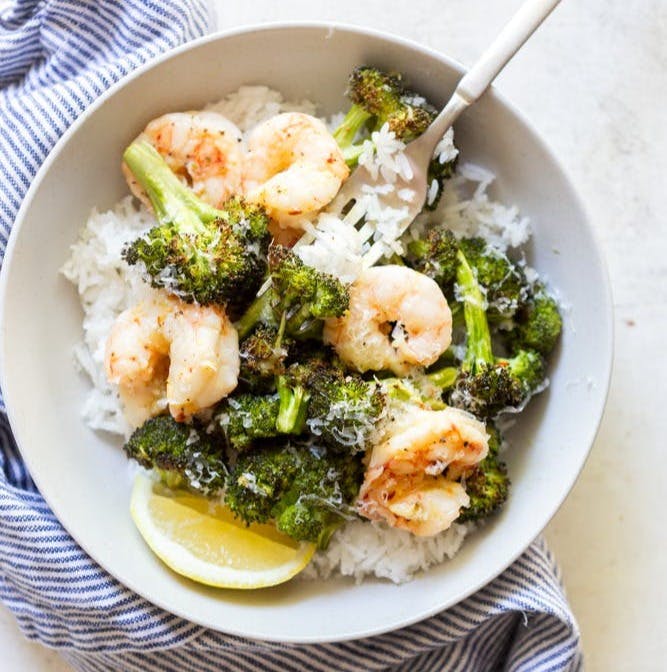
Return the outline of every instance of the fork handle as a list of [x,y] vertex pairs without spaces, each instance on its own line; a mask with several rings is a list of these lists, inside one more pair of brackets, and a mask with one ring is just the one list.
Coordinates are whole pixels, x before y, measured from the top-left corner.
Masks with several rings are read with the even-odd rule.
[[430,160],[430,155],[440,139],[462,112],[482,94],[512,57],[553,10],[561,0],[526,0],[517,12],[474,65],[460,81],[449,101],[425,133],[412,143],[423,153],[426,161]]
[[507,63],[545,19],[549,16],[560,0],[527,0],[486,50],[475,64],[462,79],[456,88],[456,92],[467,100],[469,104],[475,101],[486,89]]

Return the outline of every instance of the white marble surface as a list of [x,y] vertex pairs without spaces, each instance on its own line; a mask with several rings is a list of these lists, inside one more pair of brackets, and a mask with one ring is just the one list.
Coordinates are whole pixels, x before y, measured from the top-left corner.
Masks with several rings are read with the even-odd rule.
[[[664,341],[667,328],[667,227],[662,200],[667,186],[667,134],[664,121],[667,108],[667,5],[664,0],[566,0],[501,76],[497,85],[532,120],[577,183],[605,249],[617,308],[615,369],[607,410],[591,456],[573,492],[545,532],[561,564],[570,601],[580,623],[588,670],[663,670],[667,660],[667,582],[665,578],[667,550],[663,493],[666,458],[667,415],[664,411],[667,371]],[[300,0],[235,3],[214,0],[219,28],[263,21],[299,19],[328,19],[375,27],[415,39],[470,64],[521,0],[365,0]],[[64,672],[70,669],[55,653],[23,640],[6,608],[0,606],[0,648],[3,652],[2,669]]]

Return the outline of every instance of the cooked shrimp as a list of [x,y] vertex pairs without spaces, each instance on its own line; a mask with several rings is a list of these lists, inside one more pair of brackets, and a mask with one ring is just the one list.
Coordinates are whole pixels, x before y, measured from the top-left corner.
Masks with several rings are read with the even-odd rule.
[[117,384],[128,422],[135,426],[163,410],[166,404],[175,420],[183,421],[195,413],[212,405],[231,392],[237,385],[240,363],[237,333],[223,311],[218,308],[188,304],[171,297],[157,296],[125,310],[116,320],[106,345],[105,368],[109,381]]
[[343,181],[347,178],[349,171],[338,145],[323,123],[315,117],[302,113],[291,112],[277,115],[260,124],[252,131],[248,141],[248,150],[244,171],[244,190],[248,198],[265,206],[270,215],[282,226],[297,226],[299,217],[319,211],[335,197]]
[[165,390],[169,367],[168,344],[157,324],[159,311],[153,302],[143,302],[121,313],[115,321],[106,344],[105,355],[105,368],[108,380],[118,386],[119,394],[126,419],[134,427],[139,426],[148,418],[158,414],[166,407]]
[[[233,194],[241,192],[244,151],[241,132],[233,123],[220,114],[210,111],[167,114],[151,121],[139,137],[148,140],[163,157],[173,172],[184,178],[195,194],[211,205],[218,207]],[[150,203],[142,187],[138,184],[128,167],[124,163],[122,168],[131,191],[150,208]]]
[[441,290],[433,280],[407,267],[389,265],[366,269],[351,286],[349,311],[340,318],[325,320],[324,340],[333,346],[343,361],[360,371],[389,369],[398,375],[405,375],[414,367],[432,365],[451,343],[452,317],[448,304]]
[[383,520],[392,526],[408,530],[419,536],[430,536],[447,529],[459,515],[460,509],[470,503],[463,486],[452,479],[458,478],[463,470],[480,462],[488,454],[488,437],[484,424],[465,412],[451,407],[436,411],[415,407],[400,417],[387,429],[386,438],[373,448],[359,495],[358,508],[360,514],[372,520]]

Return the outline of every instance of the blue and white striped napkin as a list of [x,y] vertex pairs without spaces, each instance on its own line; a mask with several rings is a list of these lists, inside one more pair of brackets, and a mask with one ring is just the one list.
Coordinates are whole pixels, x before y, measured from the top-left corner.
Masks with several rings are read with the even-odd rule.
[[[283,645],[247,640],[202,628],[157,608],[118,583],[81,550],[60,524],[36,489],[18,453],[0,399],[0,597],[14,614],[24,635],[59,650],[76,669],[88,671],[174,671],[265,670],[298,671],[365,670],[424,671],[447,670],[568,671],[581,669],[578,628],[563,593],[555,563],[541,540],[537,542],[503,574],[478,593],[445,612],[400,631],[364,640],[324,645]],[[19,205],[34,175],[59,137],[92,101],[131,70],[168,49],[205,33],[209,22],[204,0],[4,0],[0,2],[0,261]]]

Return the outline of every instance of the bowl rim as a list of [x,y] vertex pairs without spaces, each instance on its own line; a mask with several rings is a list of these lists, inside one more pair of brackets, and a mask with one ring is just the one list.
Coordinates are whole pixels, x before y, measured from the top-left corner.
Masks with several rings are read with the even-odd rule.
[[[7,333],[5,315],[9,276],[14,257],[14,248],[32,201],[51,165],[71,138],[86,121],[118,91],[151,69],[205,44],[251,33],[299,29],[345,32],[374,37],[405,47],[446,64],[461,76],[467,71],[464,65],[441,52],[411,39],[387,31],[335,21],[320,21],[300,20],[247,24],[228,29],[217,31],[190,41],[155,57],[120,79],[88,106],[57,141],[36,173],[23,199],[10,232],[0,273],[0,384],[4,397],[6,413],[20,453],[41,495],[51,509],[49,497],[42,494],[39,478],[33,476],[30,458],[24,455],[16,432],[11,400],[11,384],[7,384],[5,361]],[[381,627],[369,628],[365,631],[329,637],[272,637],[263,635],[262,640],[298,644],[311,644],[353,640],[382,634],[417,623],[457,604],[485,586],[507,569],[545,529],[574,487],[588,458],[599,431],[608,399],[613,369],[614,337],[614,308],[609,272],[599,233],[591,224],[591,218],[586,205],[564,169],[556,154],[531,122],[513,103],[491,86],[484,95],[493,97],[504,107],[530,132],[534,141],[548,156],[554,167],[569,189],[574,203],[581,212],[583,224],[593,243],[596,264],[600,267],[604,300],[602,312],[607,323],[601,347],[606,353],[604,369],[600,373],[599,383],[603,390],[595,417],[589,426],[590,438],[576,468],[572,472],[560,499],[553,502],[548,513],[534,528],[538,531],[527,538],[524,534],[515,553],[509,554],[492,570],[487,572],[476,582],[460,592],[457,598]],[[231,627],[217,628],[208,622],[198,621],[190,615],[166,604],[159,596],[146,596],[138,584],[120,582],[149,602],[187,620],[233,635],[254,638],[251,633]],[[80,547],[105,571],[118,580],[110,570],[98,563],[94,551],[55,516]]]

